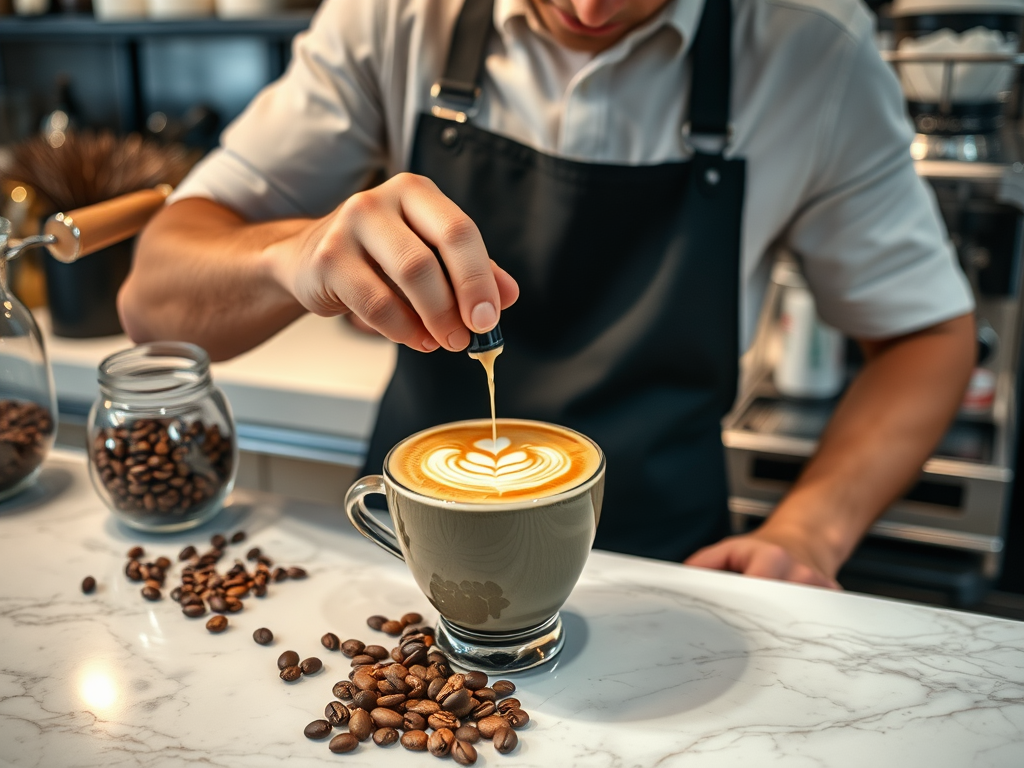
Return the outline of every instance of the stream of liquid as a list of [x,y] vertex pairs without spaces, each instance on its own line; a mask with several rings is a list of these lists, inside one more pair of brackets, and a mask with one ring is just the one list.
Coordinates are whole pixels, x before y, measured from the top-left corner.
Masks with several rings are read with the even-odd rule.
[[470,357],[477,359],[481,362],[487,374],[490,399],[492,429],[492,445],[497,450],[497,439],[496,420],[494,366],[495,359],[500,355],[503,350],[503,345],[493,349],[478,353],[470,353]]

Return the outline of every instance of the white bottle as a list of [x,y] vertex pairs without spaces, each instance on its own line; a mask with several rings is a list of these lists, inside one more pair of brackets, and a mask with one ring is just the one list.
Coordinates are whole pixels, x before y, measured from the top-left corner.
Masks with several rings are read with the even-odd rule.
[[825,324],[818,315],[813,297],[802,278],[794,272],[790,274],[783,289],[780,314],[781,352],[774,371],[775,385],[781,395],[789,397],[827,399],[835,396],[841,391],[844,381],[844,337],[839,331]]

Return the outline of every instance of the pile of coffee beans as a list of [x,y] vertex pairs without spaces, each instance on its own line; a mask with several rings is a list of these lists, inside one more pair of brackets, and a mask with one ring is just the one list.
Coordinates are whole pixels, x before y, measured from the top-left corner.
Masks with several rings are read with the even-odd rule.
[[54,431],[54,421],[49,410],[33,402],[4,399],[0,402],[0,493],[15,486],[39,467],[45,457],[48,442]]
[[[251,572],[240,558],[224,574],[217,571],[217,565],[223,558],[230,541],[221,534],[215,534],[210,541],[211,548],[201,554],[193,545],[186,546],[178,555],[178,561],[184,563],[180,576],[180,582],[170,591],[170,598],[179,604],[185,617],[196,618],[204,616],[208,610],[218,615],[207,621],[206,628],[214,634],[227,630],[228,622],[225,615],[243,610],[243,600],[251,596],[265,597],[270,583],[307,577],[306,571],[299,567],[274,567],[273,561],[258,548],[251,548],[247,554],[247,560],[256,562]],[[157,601],[162,599],[167,575],[173,564],[168,557],[160,557],[150,562],[142,562],[146,552],[140,545],[128,550],[125,574],[130,581],[142,583],[141,594],[146,600]],[[231,535],[230,544],[240,544],[247,537],[242,530]],[[274,638],[268,629],[257,630],[268,644]]]
[[[461,766],[477,762],[477,744],[487,738],[501,755],[513,751],[519,742],[515,731],[528,724],[530,717],[511,694],[517,689],[511,681],[501,679],[489,684],[488,676],[479,670],[455,674],[446,656],[435,648],[432,628],[412,626],[423,620],[419,614],[410,613],[396,621],[401,639],[391,650],[353,638],[336,644],[338,638],[330,632],[321,641],[330,650],[338,649],[352,660],[349,679],[337,682],[332,691],[337,700],[326,704],[324,718],[313,721],[303,731],[308,739],[323,739],[333,735],[335,728],[347,727],[347,731],[332,736],[329,751],[342,754],[355,750],[359,743],[371,738],[379,747],[399,743],[410,751],[428,751],[436,757],[450,756]],[[395,625],[382,616],[371,616],[367,623],[373,630],[392,631]],[[297,664],[298,653],[278,660]]]
[[140,419],[122,427],[101,429],[91,443],[91,459],[99,479],[117,509],[150,522],[174,521],[200,514],[210,500],[216,498],[232,476],[234,453],[230,438],[222,434],[218,424],[207,425],[198,420],[187,424],[179,419]]

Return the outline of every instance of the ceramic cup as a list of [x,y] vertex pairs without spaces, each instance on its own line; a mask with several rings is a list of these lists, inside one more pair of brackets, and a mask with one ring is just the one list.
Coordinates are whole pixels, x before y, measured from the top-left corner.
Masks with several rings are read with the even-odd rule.
[[[513,672],[536,666],[554,658],[565,642],[558,612],[578,580],[590,552],[601,511],[606,461],[598,446],[583,435],[558,427],[593,445],[599,456],[598,468],[568,490],[548,496],[504,503],[455,502],[433,497],[397,482],[390,463],[397,449],[416,434],[391,450],[384,462],[384,474],[361,478],[350,487],[345,500],[346,513],[357,530],[384,550],[405,561],[422,591],[440,615],[435,641],[459,665],[497,672]],[[384,494],[395,531],[369,513],[363,501],[368,494]]]

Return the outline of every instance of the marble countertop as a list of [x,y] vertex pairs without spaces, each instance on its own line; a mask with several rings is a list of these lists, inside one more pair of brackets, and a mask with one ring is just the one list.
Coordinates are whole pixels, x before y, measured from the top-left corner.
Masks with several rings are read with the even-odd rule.
[[[434,757],[366,742],[347,755],[332,755],[325,744],[304,739],[303,726],[321,716],[335,682],[348,677],[348,660],[319,646],[321,634],[383,640],[364,625],[367,615],[418,611],[436,617],[403,565],[355,534],[339,510],[258,494],[237,494],[231,508],[198,531],[166,536],[141,535],[116,524],[89,486],[82,456],[58,451],[49,457],[37,487],[0,507],[0,764],[23,766],[275,766],[280,765],[429,766]],[[516,751],[506,757],[481,744],[479,766],[826,766],[1019,767],[1024,765],[1024,624],[596,552],[563,610],[568,642],[562,656],[546,668],[514,676],[522,706],[533,715]],[[223,635],[209,635],[202,620],[187,620],[169,599],[149,604],[123,574],[126,550],[141,543],[153,558],[240,528],[249,538],[227,552],[242,557],[249,546],[259,546],[279,563],[307,567],[308,580],[273,584],[266,599],[249,598]],[[285,648],[324,659],[325,671],[290,685],[278,679],[276,658]],[[275,632],[275,644],[261,648],[250,636],[261,625]],[[92,596],[79,591],[86,574],[100,585]]]

